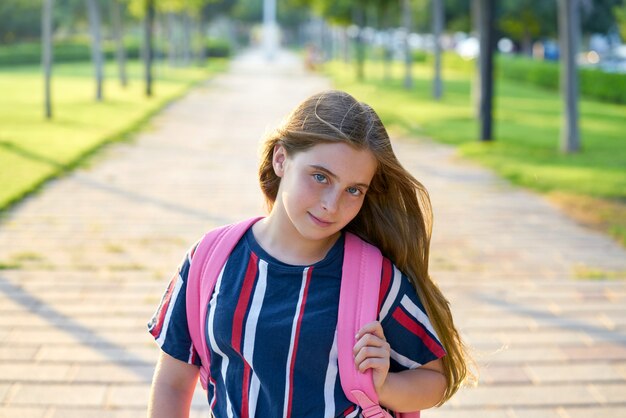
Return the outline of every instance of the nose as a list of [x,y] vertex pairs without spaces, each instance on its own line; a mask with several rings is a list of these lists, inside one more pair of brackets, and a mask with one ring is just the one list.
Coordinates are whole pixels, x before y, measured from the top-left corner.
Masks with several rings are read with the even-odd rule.
[[328,190],[324,195],[321,204],[324,211],[330,213],[334,213],[338,210],[340,198],[341,196],[341,192],[337,190]]

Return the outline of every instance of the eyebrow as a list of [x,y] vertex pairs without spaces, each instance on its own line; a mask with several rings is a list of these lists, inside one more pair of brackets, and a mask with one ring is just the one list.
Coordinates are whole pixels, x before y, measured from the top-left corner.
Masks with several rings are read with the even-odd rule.
[[[334,179],[338,181],[339,177],[334,173],[321,165],[312,164],[308,166],[315,169],[325,173]],[[370,185],[363,183],[356,183],[355,185],[363,188],[368,189]]]

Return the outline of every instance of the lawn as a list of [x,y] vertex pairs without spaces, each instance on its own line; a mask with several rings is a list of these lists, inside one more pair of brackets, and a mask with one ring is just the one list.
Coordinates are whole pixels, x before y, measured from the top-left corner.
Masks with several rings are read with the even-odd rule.
[[571,156],[559,152],[559,141],[562,105],[558,93],[500,78],[495,83],[494,142],[482,143],[477,140],[479,129],[471,99],[471,73],[456,66],[444,70],[444,98],[438,102],[430,98],[432,69],[422,63],[416,63],[414,69],[414,88],[408,92],[402,86],[403,66],[394,63],[392,81],[384,81],[382,63],[374,61],[367,62],[365,82],[356,81],[354,67],[335,61],[325,65],[324,72],[332,78],[336,87],[348,91],[374,107],[391,130],[418,137],[426,136],[458,147],[459,154],[478,161],[514,183],[545,193],[582,222],[605,231],[626,246],[626,134],[626,106],[584,99],[580,101],[580,120],[582,151]]
[[123,89],[115,76],[116,67],[114,62],[107,63],[105,71],[104,98],[102,102],[95,102],[95,84],[90,63],[59,64],[54,67],[52,90],[53,98],[53,120],[44,119],[43,96],[43,79],[39,66],[0,68],[0,155],[0,212],[39,187],[46,181],[73,168],[104,144],[127,138],[129,133],[139,128],[152,115],[168,103],[183,94],[193,85],[226,68],[227,64],[224,59],[211,59],[208,67],[171,68],[163,64],[156,66],[153,98],[145,97],[141,63],[133,60],[128,65],[129,85]]

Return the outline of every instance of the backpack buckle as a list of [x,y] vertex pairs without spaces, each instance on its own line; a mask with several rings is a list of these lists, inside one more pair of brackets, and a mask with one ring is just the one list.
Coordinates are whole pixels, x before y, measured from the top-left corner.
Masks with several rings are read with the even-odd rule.
[[392,416],[384,410],[380,405],[373,405],[371,406],[363,409],[362,414],[363,417],[368,418],[387,418]]

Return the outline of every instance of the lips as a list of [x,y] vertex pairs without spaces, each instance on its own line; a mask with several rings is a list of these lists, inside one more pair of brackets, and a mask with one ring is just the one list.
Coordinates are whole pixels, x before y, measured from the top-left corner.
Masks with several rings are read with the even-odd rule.
[[333,224],[332,223],[332,222],[325,221],[320,219],[316,217],[310,213],[307,213],[315,224],[321,227],[327,227]]

